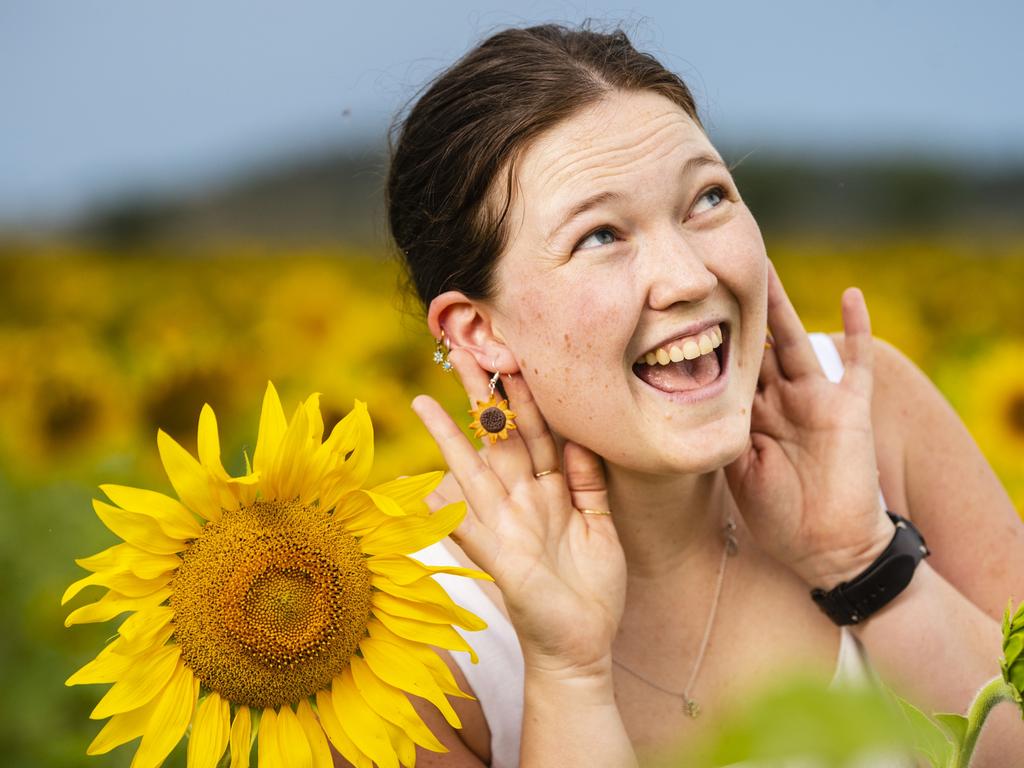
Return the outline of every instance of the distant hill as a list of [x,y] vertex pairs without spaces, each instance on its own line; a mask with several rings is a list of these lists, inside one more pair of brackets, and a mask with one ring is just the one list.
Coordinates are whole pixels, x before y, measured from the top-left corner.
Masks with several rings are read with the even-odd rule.
[[70,227],[70,233],[113,246],[131,246],[154,241],[186,244],[247,241],[283,245],[304,245],[339,242],[374,247],[385,241],[386,227],[383,200],[387,160],[383,148],[331,153],[282,162],[249,172],[215,186],[174,195],[150,196],[117,199],[87,213]]
[[[303,245],[340,242],[375,248],[387,240],[383,198],[387,161],[383,148],[369,148],[358,151],[339,151],[271,165],[211,187],[171,196],[123,198],[91,212],[71,226],[71,233],[110,246],[132,246],[150,242],[188,244],[247,241],[277,245]],[[1024,234],[1024,168],[963,167],[921,159],[889,158],[808,161],[804,158],[762,154],[746,158],[733,170],[740,189],[766,234],[852,234],[973,232],[993,234]]]

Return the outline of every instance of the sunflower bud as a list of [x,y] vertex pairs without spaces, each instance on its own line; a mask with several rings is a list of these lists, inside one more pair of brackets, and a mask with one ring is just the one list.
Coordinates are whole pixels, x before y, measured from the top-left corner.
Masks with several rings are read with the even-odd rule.
[[1015,613],[1011,616],[1012,601],[1005,613],[1002,627],[1003,631],[1003,657],[1000,662],[1003,678],[1011,690],[1014,700],[1022,710],[1022,717],[1024,717],[1024,603],[1020,604]]

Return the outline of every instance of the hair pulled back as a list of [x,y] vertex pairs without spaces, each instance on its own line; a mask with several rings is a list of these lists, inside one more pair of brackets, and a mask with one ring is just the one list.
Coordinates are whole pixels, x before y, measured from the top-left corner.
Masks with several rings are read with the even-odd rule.
[[[404,257],[408,277],[424,306],[446,290],[459,290],[472,299],[492,298],[494,268],[508,241],[505,221],[512,199],[516,160],[539,135],[615,90],[656,92],[675,103],[700,125],[692,94],[684,82],[650,55],[637,51],[621,28],[608,33],[551,24],[497,32],[433,80],[403,120],[396,121],[391,130],[391,160],[385,192],[391,236]],[[496,200],[502,186],[505,199]]]

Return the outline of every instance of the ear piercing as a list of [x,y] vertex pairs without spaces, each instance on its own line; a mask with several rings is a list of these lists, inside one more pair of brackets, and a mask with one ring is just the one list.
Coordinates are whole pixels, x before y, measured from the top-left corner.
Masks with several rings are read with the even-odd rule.
[[[452,364],[447,357],[451,350],[450,340],[446,335],[444,329],[441,329],[440,339],[435,339],[435,350],[433,356],[434,363],[441,365],[443,371],[448,372],[452,371]],[[442,349],[442,341],[444,345]]]

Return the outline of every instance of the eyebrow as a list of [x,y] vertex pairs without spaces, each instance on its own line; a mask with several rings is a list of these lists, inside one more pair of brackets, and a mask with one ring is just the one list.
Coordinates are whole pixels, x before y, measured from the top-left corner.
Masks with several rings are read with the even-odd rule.
[[[609,202],[622,198],[622,194],[617,192],[605,191],[590,196],[574,205],[551,232],[548,238],[550,242],[561,230],[575,219],[592,209]],[[716,166],[729,170],[724,162],[715,156],[707,154],[702,154],[691,157],[683,164],[680,175],[684,178],[700,168],[711,166]]]

